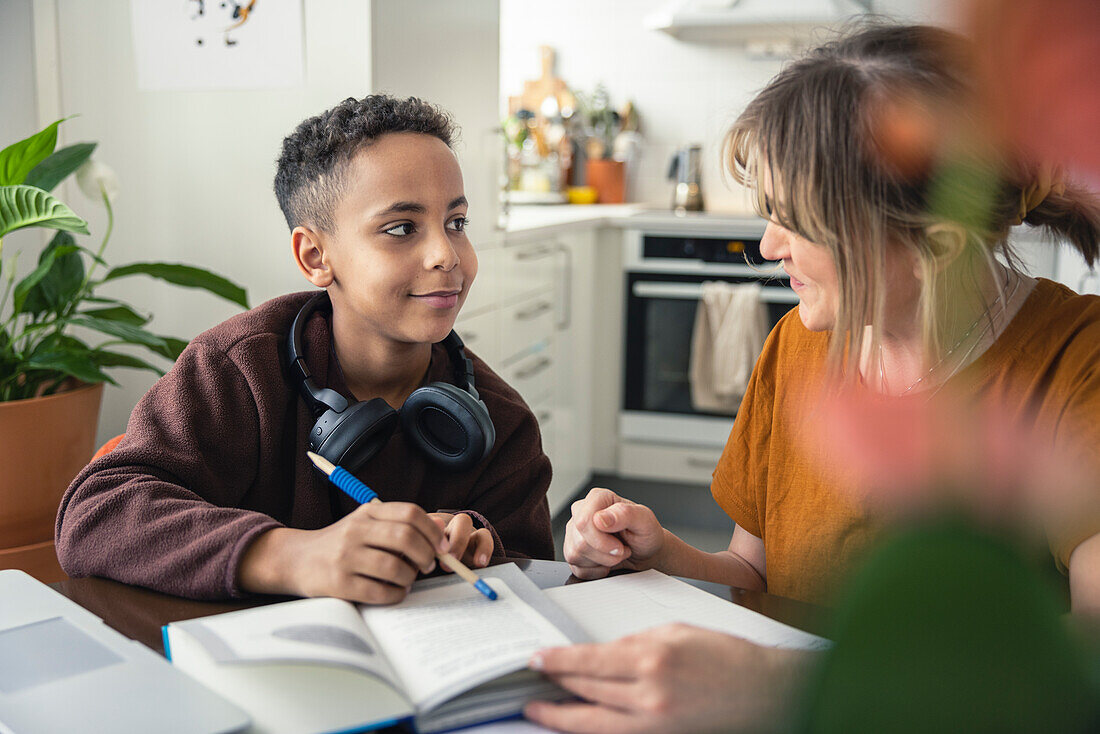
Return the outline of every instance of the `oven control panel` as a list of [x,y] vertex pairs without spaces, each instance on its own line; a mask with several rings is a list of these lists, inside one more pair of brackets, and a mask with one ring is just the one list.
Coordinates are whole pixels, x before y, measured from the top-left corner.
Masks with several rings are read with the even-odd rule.
[[706,263],[727,264],[745,264],[760,265],[770,262],[761,255],[759,238],[670,236],[643,235],[642,240],[641,255],[644,260],[654,259],[695,260]]

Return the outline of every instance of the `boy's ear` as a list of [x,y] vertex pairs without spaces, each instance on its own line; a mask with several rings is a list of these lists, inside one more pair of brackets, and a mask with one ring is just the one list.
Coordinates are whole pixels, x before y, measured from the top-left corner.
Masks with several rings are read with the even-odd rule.
[[325,249],[325,244],[319,232],[305,226],[299,225],[293,229],[291,234],[293,258],[300,271],[314,285],[321,288],[329,286],[335,279]]

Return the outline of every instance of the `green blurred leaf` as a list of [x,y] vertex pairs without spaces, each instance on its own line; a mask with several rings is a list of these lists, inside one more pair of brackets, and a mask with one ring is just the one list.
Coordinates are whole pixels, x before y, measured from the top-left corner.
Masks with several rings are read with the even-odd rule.
[[112,269],[104,278],[103,282],[123,277],[140,274],[158,278],[179,286],[203,289],[241,306],[245,309],[249,308],[245,289],[225,278],[204,269],[186,265],[165,263],[136,263]]
[[958,223],[971,230],[983,232],[988,231],[992,221],[993,210],[1000,185],[996,171],[986,164],[964,159],[953,159],[941,166],[936,172],[929,186],[928,202],[930,213],[942,219]]
[[85,273],[84,262],[71,234],[67,232],[59,231],[40,255],[39,264],[41,265],[52,251],[60,247],[73,248],[70,252],[56,256],[51,267],[42,279],[31,288],[21,309],[22,313],[39,314],[46,311],[59,312],[74,298],[84,281]]
[[4,186],[22,184],[33,169],[55,150],[58,125],[64,120],[58,120],[39,132],[7,147],[0,151],[0,185]]
[[58,258],[77,252],[80,249],[73,245],[65,245],[61,244],[48,249],[44,252],[39,264],[36,269],[14,286],[13,305],[14,313],[23,313],[24,303],[32,289],[49,274]]
[[48,192],[53,190],[61,181],[76,170],[89,158],[96,147],[97,143],[78,143],[61,149],[54,152],[31,170],[22,183],[40,188]]
[[166,346],[162,348],[152,347],[153,351],[173,361],[175,361],[187,346],[189,342],[173,337],[163,337]]
[[869,557],[851,581],[839,602],[832,638],[835,644],[825,655],[808,689],[800,732],[823,734],[858,732],[901,734],[954,731],[1011,733],[1088,732],[1100,721],[1100,698],[1092,687],[1081,651],[1076,648],[1063,625],[1053,591],[1005,538],[990,535],[964,520],[951,518],[899,531]]
[[89,309],[78,313],[92,317],[126,323],[136,326],[143,326],[150,321],[150,317],[144,316],[135,311],[130,307],[123,304],[110,307],[98,309]]
[[74,213],[70,208],[47,192],[33,186],[15,185],[0,187],[0,237],[19,229],[32,226],[38,226],[88,234],[87,222]]
[[158,350],[167,348],[167,344],[164,339],[138,327],[126,323],[98,318],[85,315],[81,315],[68,320],[72,326],[80,326],[113,336],[117,337],[125,342],[147,346]]

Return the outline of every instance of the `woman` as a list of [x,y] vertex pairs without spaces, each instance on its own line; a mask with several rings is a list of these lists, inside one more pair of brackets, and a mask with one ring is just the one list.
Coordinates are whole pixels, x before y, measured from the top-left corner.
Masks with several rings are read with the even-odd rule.
[[[862,385],[887,395],[930,398],[943,390],[989,402],[1008,421],[1028,421],[1051,432],[1052,442],[1084,448],[1092,462],[1099,458],[1100,374],[1100,298],[1079,296],[1056,283],[1023,275],[1006,240],[1010,226],[1025,221],[1066,239],[1092,264],[1100,247],[1100,207],[1093,195],[1059,178],[1051,169],[996,157],[968,130],[965,115],[951,113],[970,108],[964,43],[946,31],[925,27],[872,27],[816,50],[782,71],[748,107],[727,135],[727,164],[740,181],[756,188],[762,214],[770,220],[760,245],[763,256],[782,262],[801,303],[776,326],[764,347],[712,483],[712,494],[737,525],[727,551],[701,552],[662,528],[651,511],[603,488],[574,503],[563,550],[577,577],[597,579],[616,567],[646,568],[819,602],[881,531],[882,519],[856,496],[837,493],[845,472],[826,460],[830,447],[811,442],[822,386]],[[531,705],[526,714],[535,721],[569,731],[664,731],[755,726],[778,721],[786,691],[797,683],[808,654],[766,649],[714,632],[674,626],[613,643],[543,651],[531,663],[589,702]],[[1100,611],[1100,522],[1053,527],[1050,540],[1056,563],[1068,573],[1075,611]],[[914,116],[963,134],[946,141],[918,133],[916,145],[894,145]]]

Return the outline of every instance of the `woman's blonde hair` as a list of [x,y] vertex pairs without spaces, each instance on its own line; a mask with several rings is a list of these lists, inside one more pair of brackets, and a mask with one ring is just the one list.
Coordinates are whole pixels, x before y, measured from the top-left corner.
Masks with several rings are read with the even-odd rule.
[[[944,165],[898,166],[883,156],[876,110],[888,99],[933,100],[937,109],[966,109],[972,97],[968,43],[958,35],[934,27],[873,24],[859,28],[789,64],[747,107],[725,136],[724,162],[736,181],[756,189],[758,211],[789,230],[829,250],[836,265],[840,294],[828,361],[833,371],[853,380],[864,345],[864,325],[881,323],[886,288],[885,251],[896,244],[915,254],[922,275],[919,314],[928,357],[935,361],[967,325],[957,323],[958,298],[974,298],[978,291],[975,268],[992,268],[997,253],[1016,271],[1019,263],[1006,238],[1017,215],[1022,191],[1032,182],[1036,169],[1002,154],[969,168],[957,150],[932,155],[953,162],[956,186],[944,185]],[[1069,186],[1060,193],[1052,191],[1024,220],[1068,239],[1092,266],[1100,248],[1100,206],[1089,192]],[[872,330],[872,350],[877,346],[877,330]]]

